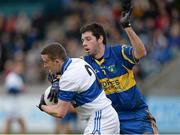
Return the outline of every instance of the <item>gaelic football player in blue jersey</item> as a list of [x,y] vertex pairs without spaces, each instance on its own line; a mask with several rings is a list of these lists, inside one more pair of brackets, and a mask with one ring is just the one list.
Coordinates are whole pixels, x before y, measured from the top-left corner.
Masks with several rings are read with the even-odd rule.
[[90,64],[94,69],[100,81],[104,88],[106,94],[109,99],[111,99],[113,106],[117,112],[119,116],[120,124],[120,128],[121,134],[158,134],[156,123],[154,117],[149,113],[148,106],[145,102],[139,90],[136,85],[136,82],[134,77],[133,68],[138,62],[140,59],[146,55],[146,50],[140,38],[136,34],[132,28],[130,24],[130,19],[132,8],[128,9],[120,21],[131,42],[132,46],[123,45],[119,44],[111,46],[106,44],[106,37],[105,32],[102,26],[98,24],[94,23],[84,26],[80,29],[82,36],[81,34],[82,43],[84,50],[89,54],[86,56],[84,56],[84,60]]
[[88,63],[83,60],[79,58],[69,58],[66,53],[65,49],[60,44],[55,42],[50,44],[41,51],[41,55],[45,69],[51,73],[55,74],[60,73],[61,77],[58,82],[57,88],[58,92],[58,100],[57,104],[51,105],[46,105],[43,96],[41,98],[40,103],[38,107],[43,111],[55,117],[63,118],[69,110],[73,111],[72,103],[81,119],[87,120],[87,125],[85,131],[84,129],[84,134],[119,134],[119,124],[118,115],[114,108],[112,107],[111,102],[107,97],[92,68]]

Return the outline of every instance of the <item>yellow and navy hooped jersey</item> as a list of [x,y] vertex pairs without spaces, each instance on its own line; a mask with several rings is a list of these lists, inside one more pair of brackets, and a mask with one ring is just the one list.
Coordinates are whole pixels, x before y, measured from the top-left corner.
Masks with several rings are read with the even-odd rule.
[[128,46],[122,45],[116,45],[114,46],[106,46],[105,51],[105,53],[103,57],[100,61],[96,60],[91,56],[90,55],[84,56],[84,60],[90,64],[94,69],[103,87],[108,98],[110,98],[112,102],[113,107],[115,108],[118,113],[122,111],[129,111],[141,109],[147,107],[147,104],[145,103],[143,98],[141,94],[136,85],[136,83],[132,69],[134,65],[138,64],[138,60],[134,58],[133,52],[133,48]]

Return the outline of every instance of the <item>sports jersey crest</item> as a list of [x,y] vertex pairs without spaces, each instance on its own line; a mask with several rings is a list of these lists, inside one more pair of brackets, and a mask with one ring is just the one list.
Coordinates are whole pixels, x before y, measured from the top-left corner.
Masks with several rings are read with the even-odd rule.
[[114,73],[116,70],[115,65],[112,65],[108,66],[108,71]]

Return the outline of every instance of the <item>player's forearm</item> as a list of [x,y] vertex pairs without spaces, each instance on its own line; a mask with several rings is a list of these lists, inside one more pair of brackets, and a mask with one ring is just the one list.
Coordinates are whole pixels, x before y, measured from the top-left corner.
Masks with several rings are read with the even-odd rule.
[[64,117],[66,113],[63,109],[59,109],[56,105],[52,105],[46,106],[48,105],[42,105],[42,107],[43,111],[47,113],[52,116],[59,118],[63,118]]
[[139,59],[145,56],[147,52],[146,51],[145,47],[142,41],[141,40],[134,31],[131,27],[127,27],[129,28],[125,28],[125,30],[128,36],[133,47],[134,55],[136,59]]

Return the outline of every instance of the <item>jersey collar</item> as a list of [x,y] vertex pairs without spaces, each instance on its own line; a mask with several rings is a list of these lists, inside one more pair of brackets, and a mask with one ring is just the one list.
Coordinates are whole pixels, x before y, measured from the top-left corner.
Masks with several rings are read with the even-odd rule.
[[68,57],[64,60],[63,66],[62,64],[61,75],[65,72],[65,71],[72,61],[72,59]]
[[[106,44],[105,49],[105,51],[103,57],[104,58],[108,58],[110,54],[110,46],[109,48]],[[95,58],[90,55],[89,56],[93,62],[95,59]]]
[[108,58],[110,54],[110,46],[109,48],[106,44],[105,49],[104,56],[102,57],[107,58]]

